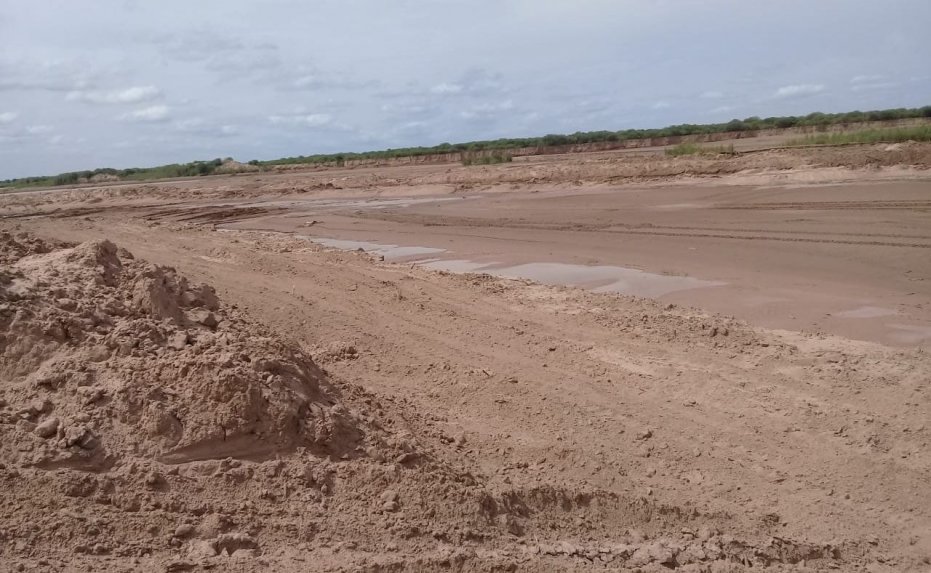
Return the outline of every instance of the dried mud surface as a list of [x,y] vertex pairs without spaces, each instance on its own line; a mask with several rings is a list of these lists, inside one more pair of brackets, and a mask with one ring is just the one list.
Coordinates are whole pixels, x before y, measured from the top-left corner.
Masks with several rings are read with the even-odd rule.
[[[919,348],[895,348],[834,336],[762,329],[730,317],[665,302],[387,263],[363,253],[333,252],[286,234],[255,231],[217,232],[216,225],[255,217],[283,207],[270,199],[261,212],[208,203],[217,197],[270,193],[237,177],[194,183],[4,196],[0,240],[0,461],[0,568],[18,571],[265,571],[613,571],[926,571],[931,554],[930,356]],[[513,166],[469,172],[470,185],[502,184]],[[400,185],[408,192],[452,174],[410,174]],[[922,165],[928,148],[907,146],[907,165]],[[540,169],[569,174],[579,167],[552,159]],[[793,176],[821,178],[826,172],[800,169]],[[803,163],[828,162],[821,149]]]

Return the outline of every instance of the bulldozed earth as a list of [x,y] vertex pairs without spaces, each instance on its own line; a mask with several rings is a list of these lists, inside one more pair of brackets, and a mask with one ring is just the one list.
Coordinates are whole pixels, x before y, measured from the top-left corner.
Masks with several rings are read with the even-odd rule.
[[12,571],[927,571],[931,564],[931,354],[931,145],[901,145],[761,151],[733,156],[666,157],[625,152],[530,158],[498,166],[419,165],[245,175],[17,193],[0,199],[0,567]]

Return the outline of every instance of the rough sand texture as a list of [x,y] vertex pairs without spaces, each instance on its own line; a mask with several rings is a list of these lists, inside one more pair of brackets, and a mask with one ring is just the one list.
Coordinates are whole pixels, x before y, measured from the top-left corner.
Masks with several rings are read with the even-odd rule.
[[[266,216],[300,196],[261,199],[265,206],[206,204],[195,190],[162,189],[152,195],[108,189],[6,197],[0,242],[0,488],[0,564],[9,569],[70,571],[109,570],[552,571],[556,570],[731,571],[925,571],[931,554],[931,458],[929,444],[931,356],[916,346],[895,348],[832,335],[768,330],[725,316],[671,303],[477,275],[444,273],[380,260],[364,253],[332,251],[291,235],[258,231],[219,232],[215,227]],[[211,179],[215,196],[238,194],[245,178]],[[544,183],[520,190],[490,189],[518,194],[549,191]],[[846,178],[877,177],[877,173],[845,171]],[[923,171],[894,172],[920,183]],[[494,178],[494,168],[482,168],[480,178]]]

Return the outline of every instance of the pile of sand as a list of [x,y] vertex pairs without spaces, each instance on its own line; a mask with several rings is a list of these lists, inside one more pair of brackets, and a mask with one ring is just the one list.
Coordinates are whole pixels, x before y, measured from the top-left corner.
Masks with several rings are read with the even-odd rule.
[[0,445],[3,460],[43,467],[77,466],[101,469],[130,454],[172,463],[232,456],[262,459],[301,445],[321,454],[342,455],[360,449],[366,435],[342,406],[310,357],[288,347],[257,326],[245,322],[234,310],[221,307],[212,287],[190,284],[172,269],[142,263],[106,240],[55,250],[42,242],[0,236],[6,268],[0,278],[0,377],[4,379],[2,422],[11,439]]
[[[383,406],[358,388],[331,383],[310,357],[220,302],[211,286],[191,284],[173,269],[139,261],[107,240],[73,246],[49,243],[27,236],[2,233],[0,237],[0,474],[0,486],[7,491],[0,528],[0,564],[22,557],[21,565],[32,567],[62,552],[73,565],[76,558],[125,564],[126,558],[154,558],[147,568],[163,569],[167,560],[262,554],[256,535],[270,523],[281,523],[274,510],[293,494],[309,515],[324,511],[338,475],[355,478],[357,464],[406,463],[416,458],[414,441],[382,428],[395,422],[371,415]],[[366,492],[362,511],[398,509],[397,493],[384,497],[385,480],[377,480],[378,486]],[[285,538],[307,541],[320,529],[337,529],[337,524],[300,526],[293,524]],[[364,415],[346,405],[342,394],[373,411]],[[351,512],[323,520],[352,520]]]

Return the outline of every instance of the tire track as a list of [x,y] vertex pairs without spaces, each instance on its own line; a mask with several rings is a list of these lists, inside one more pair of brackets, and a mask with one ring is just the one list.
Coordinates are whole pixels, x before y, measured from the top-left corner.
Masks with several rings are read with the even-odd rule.
[[931,201],[916,200],[914,201],[863,201],[833,202],[798,202],[792,203],[788,202],[768,203],[718,204],[712,207],[717,209],[738,210],[862,210],[866,209],[871,210],[920,210],[931,209]]
[[804,231],[769,229],[730,228],[681,226],[657,225],[648,224],[640,227],[621,224],[606,226],[603,229],[610,229],[614,227],[620,227],[634,230],[643,229],[672,230],[701,231],[743,233],[789,234],[862,237],[875,237],[905,239],[914,239],[931,241],[931,235],[916,235],[889,233],[872,233],[868,234],[837,231]]
[[[419,224],[432,227],[457,227],[580,232],[662,236],[671,237],[809,243],[931,249],[931,236],[884,234],[839,233],[810,231],[775,231],[748,229],[725,229],[690,227],[659,227],[623,228],[623,224],[614,223],[601,225],[533,223],[509,220],[491,220],[460,217],[445,217],[440,221],[426,216],[379,213],[352,213],[345,216],[353,218],[380,220],[402,224]],[[901,241],[875,240],[876,238],[887,239],[914,239],[908,242]],[[862,237],[860,240],[829,237]],[[735,233],[761,233],[758,235],[743,235]],[[706,232],[680,232],[676,231],[710,231]],[[786,235],[814,235],[810,236],[790,236]],[[929,243],[918,242],[914,240],[925,241]]]
[[801,237],[770,236],[762,235],[758,236],[734,235],[730,234],[657,232],[626,230],[612,230],[606,229],[600,232],[635,235],[647,235],[692,238],[708,238],[738,240],[752,240],[809,243],[873,246],[931,249],[931,244],[917,243],[902,243],[886,241],[860,241],[840,239],[821,239]]

